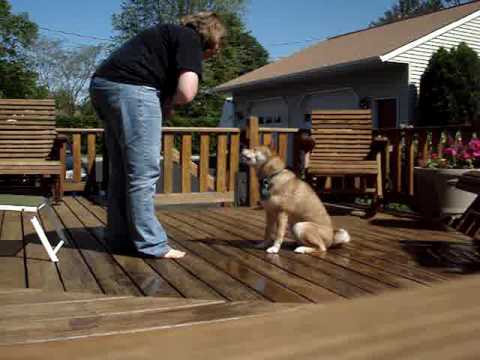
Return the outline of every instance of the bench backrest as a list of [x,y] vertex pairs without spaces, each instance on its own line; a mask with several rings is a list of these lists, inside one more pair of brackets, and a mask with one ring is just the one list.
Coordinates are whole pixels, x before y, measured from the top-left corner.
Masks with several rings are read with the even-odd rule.
[[55,100],[44,100],[16,99],[0,99],[0,159],[46,159],[51,152],[54,140],[57,135],[55,124]]
[[311,116],[312,126],[312,136],[315,141],[315,146],[311,154],[311,161],[312,165],[317,161],[355,161],[364,160],[370,151],[372,142],[372,115],[370,110],[320,110],[312,112]]

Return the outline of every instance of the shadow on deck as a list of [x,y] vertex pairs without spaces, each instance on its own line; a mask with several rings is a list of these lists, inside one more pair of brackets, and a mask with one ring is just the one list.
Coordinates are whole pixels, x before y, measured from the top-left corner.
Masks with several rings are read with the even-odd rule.
[[[219,208],[184,210],[172,209],[157,213],[167,231],[172,245],[189,253],[184,259],[176,260],[143,259],[138,257],[110,253],[103,242],[103,230],[106,219],[105,209],[82,197],[66,197],[64,203],[55,208],[70,241],[59,253],[60,263],[54,264],[49,262],[26,216],[8,212],[0,213],[0,249],[2,260],[0,264],[0,288],[33,288],[57,291],[86,292],[99,294],[168,297],[233,301],[255,300],[288,303],[322,303],[377,294],[395,289],[425,287],[460,276],[428,261],[421,264],[414,256],[425,242],[435,241],[440,244],[469,241],[464,235],[431,229],[414,220],[381,215],[370,221],[347,215],[334,214],[335,225],[349,230],[353,241],[346,246],[330,250],[327,254],[299,255],[294,253],[288,243],[278,255],[270,255],[252,246],[263,237],[263,211],[241,208]],[[42,216],[44,225],[52,239],[56,237],[49,219]]]

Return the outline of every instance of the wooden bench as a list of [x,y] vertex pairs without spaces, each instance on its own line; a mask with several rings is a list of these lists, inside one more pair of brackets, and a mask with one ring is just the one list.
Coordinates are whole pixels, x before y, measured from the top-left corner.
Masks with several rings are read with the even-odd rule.
[[372,115],[370,110],[323,110],[312,112],[311,117],[312,123],[311,136],[316,143],[309,155],[309,160],[306,165],[307,171],[307,179],[312,182],[319,177],[325,177],[329,178],[349,176],[367,178],[374,178],[376,186],[369,189],[365,184],[359,187],[355,192],[374,193],[374,203],[383,196],[382,187],[381,158],[379,152],[372,154],[373,137],[372,132]]
[[30,175],[41,176],[43,183],[51,186],[55,201],[61,200],[63,193],[63,183],[65,171],[65,155],[64,138],[58,137],[55,125],[55,100],[9,99],[0,99],[0,175]]

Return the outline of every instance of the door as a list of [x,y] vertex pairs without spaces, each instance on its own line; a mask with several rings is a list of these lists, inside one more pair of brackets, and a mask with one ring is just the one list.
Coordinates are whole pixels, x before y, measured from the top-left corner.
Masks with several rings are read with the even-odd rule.
[[377,120],[378,128],[397,128],[397,116],[398,110],[397,103],[397,99],[391,98],[393,99],[382,99],[376,100]]

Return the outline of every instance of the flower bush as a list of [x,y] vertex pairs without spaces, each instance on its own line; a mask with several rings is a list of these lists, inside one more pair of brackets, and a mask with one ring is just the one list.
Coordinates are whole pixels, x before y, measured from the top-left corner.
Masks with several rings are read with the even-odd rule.
[[456,144],[450,144],[448,147],[444,148],[441,156],[436,153],[432,153],[431,157],[423,166],[429,168],[463,169],[480,168],[480,139],[472,139],[466,146],[460,143]]

